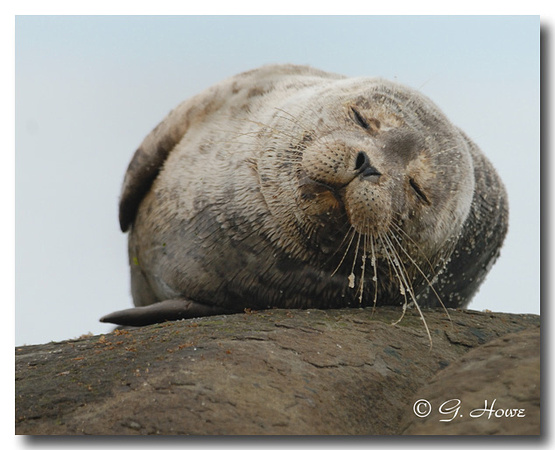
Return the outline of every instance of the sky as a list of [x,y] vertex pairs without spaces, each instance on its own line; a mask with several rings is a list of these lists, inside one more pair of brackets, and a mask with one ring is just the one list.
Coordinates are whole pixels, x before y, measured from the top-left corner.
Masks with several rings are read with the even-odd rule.
[[136,148],[149,132],[174,106],[224,78],[269,63],[299,63],[350,76],[380,76],[416,88],[432,99],[456,125],[462,128],[479,146],[496,167],[507,188],[510,208],[509,232],[500,257],[469,308],[479,310],[539,314],[540,308],[540,165],[539,16],[41,16],[17,16],[15,24],[15,345],[34,344],[111,331],[112,326],[97,321],[103,314],[131,306],[126,235],[120,232],[117,216],[118,200],[125,170]]

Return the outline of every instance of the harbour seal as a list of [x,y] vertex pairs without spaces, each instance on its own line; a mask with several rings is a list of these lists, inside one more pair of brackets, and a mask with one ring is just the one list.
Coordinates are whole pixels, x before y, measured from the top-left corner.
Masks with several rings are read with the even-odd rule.
[[106,315],[100,321],[137,326],[168,320],[269,308],[329,308],[401,305],[460,307],[466,306],[498,256],[507,230],[508,210],[506,191],[494,168],[468,136],[450,122],[430,100],[414,90],[383,79],[346,77],[305,66],[270,65],[235,76],[178,105],[145,139],[132,158],[123,183],[119,214],[121,229],[129,232],[128,242],[132,295],[136,307]]

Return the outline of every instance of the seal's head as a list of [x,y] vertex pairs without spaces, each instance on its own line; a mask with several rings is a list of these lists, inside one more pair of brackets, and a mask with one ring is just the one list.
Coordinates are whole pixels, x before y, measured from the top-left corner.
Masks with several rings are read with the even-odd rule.
[[[340,258],[352,241],[356,243],[352,248],[361,253],[384,258],[390,263],[400,262],[406,267],[425,264],[435,266],[452,248],[469,212],[472,201],[474,181],[472,160],[465,138],[427,98],[408,88],[382,80],[345,79],[333,82],[333,86],[321,89],[307,102],[296,101],[289,110],[277,111],[268,129],[264,155],[260,158],[259,171],[263,180],[262,191],[270,207],[296,245],[294,251],[308,260],[320,258],[322,253],[335,254]],[[302,109],[303,104],[311,104],[310,109]],[[291,170],[297,174],[293,179],[290,175]]]

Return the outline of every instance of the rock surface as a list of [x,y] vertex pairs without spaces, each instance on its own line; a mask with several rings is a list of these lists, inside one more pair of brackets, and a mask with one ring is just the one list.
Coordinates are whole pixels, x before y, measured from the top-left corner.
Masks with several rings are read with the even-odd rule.
[[[61,342],[16,348],[16,433],[39,435],[82,434],[111,435],[118,434],[268,435],[330,434],[347,435],[444,434],[540,434],[540,316],[467,311],[449,311],[450,319],[442,309],[423,311],[432,336],[431,345],[418,312],[409,311],[397,325],[401,312],[395,308],[330,310],[274,310],[173,322]],[[431,405],[430,415],[420,418],[412,410],[418,399],[426,399]],[[496,417],[512,410],[523,410],[524,417]],[[469,412],[489,408],[495,399],[492,412],[486,411],[479,417],[471,417]],[[425,413],[425,405],[417,405],[417,413]],[[457,399],[460,407],[454,415]]]

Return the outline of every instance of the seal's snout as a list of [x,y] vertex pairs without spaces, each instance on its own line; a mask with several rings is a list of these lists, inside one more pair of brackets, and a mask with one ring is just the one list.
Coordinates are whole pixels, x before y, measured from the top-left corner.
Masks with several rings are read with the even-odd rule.
[[365,179],[372,181],[376,181],[382,175],[377,169],[370,164],[369,158],[366,152],[360,151],[357,155],[355,163],[355,171],[359,174]]

